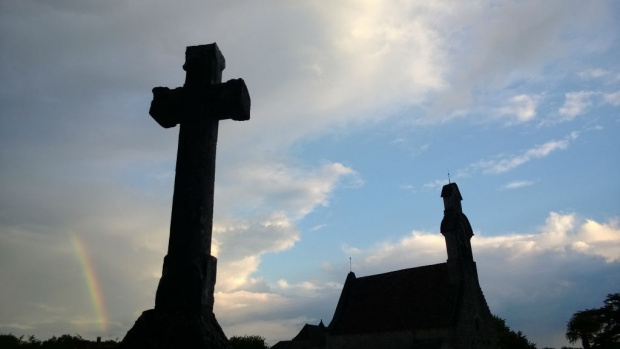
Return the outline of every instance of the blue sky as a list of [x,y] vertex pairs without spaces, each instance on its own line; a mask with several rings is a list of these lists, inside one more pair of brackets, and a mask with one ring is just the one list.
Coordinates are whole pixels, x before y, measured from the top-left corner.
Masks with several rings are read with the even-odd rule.
[[[606,294],[620,291],[619,139],[620,120],[619,5],[612,1],[433,1],[261,1],[186,1],[181,5],[158,1],[107,2],[37,1],[0,1],[0,259],[0,332],[46,337],[76,332],[86,337],[122,338],[142,311],[152,308],[167,243],[178,129],[163,129],[147,115],[153,86],[179,87],[184,82],[184,47],[217,42],[228,62],[223,79],[244,78],[253,100],[250,122],[221,121],[218,150],[213,249],[218,256],[215,314],[227,335],[259,334],[271,342],[292,338],[305,323],[330,322],[351,258],[354,272],[360,276],[446,261],[446,251],[439,227],[442,216],[441,186],[450,178],[459,185],[475,235],[472,242],[483,290],[492,311],[541,347],[566,345],[563,335],[566,320],[577,310],[600,306]],[[79,237],[94,269],[88,278],[74,242]],[[93,297],[88,281],[98,280],[102,297]]]

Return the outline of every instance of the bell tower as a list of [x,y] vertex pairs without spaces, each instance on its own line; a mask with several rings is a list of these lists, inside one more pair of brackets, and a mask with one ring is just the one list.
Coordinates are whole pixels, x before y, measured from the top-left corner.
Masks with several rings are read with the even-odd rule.
[[464,281],[467,277],[474,277],[477,282],[477,273],[470,242],[473,232],[468,219],[462,211],[461,201],[462,197],[456,183],[450,183],[442,187],[441,196],[444,202],[444,216],[441,223],[441,234],[445,237],[448,259],[447,263],[449,267],[451,281],[456,282]]

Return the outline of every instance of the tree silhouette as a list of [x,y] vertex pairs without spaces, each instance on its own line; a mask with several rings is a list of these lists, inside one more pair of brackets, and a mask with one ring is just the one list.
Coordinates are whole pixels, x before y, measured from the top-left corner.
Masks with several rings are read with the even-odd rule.
[[0,348],[8,348],[6,349],[18,348],[21,342],[21,338],[17,338],[17,337],[11,334],[0,334]]
[[269,347],[265,342],[265,338],[257,335],[246,335],[242,336],[233,336],[229,339],[229,343],[233,349],[268,349]]
[[493,318],[498,336],[498,348],[505,349],[537,349],[536,345],[528,340],[526,336],[520,331],[515,332],[506,325],[505,320],[497,316],[493,315]]
[[591,345],[597,333],[601,331],[602,327],[602,324],[599,319],[599,313],[598,309],[589,309],[587,310],[579,311],[572,316],[567,325],[566,337],[571,344],[581,340],[584,349],[591,349]]
[[584,349],[611,349],[620,348],[620,292],[613,294],[609,294],[605,300],[603,307],[594,309],[588,309],[576,312],[567,323],[566,336],[570,343],[574,343],[580,340]]
[[17,337],[12,334],[0,334],[0,349],[42,349],[101,349],[116,348],[118,345],[117,341],[111,340],[100,342],[99,341],[95,342],[84,339],[79,335],[72,336],[72,335],[65,334],[58,337],[54,336],[48,340],[42,341],[36,339],[34,335],[30,335],[27,340],[22,339],[24,336]]

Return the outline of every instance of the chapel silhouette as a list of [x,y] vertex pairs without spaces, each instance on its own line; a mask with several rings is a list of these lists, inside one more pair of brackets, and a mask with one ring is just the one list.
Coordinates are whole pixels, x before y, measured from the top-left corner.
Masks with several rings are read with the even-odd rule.
[[448,260],[444,263],[417,267],[362,277],[358,277],[351,271],[347,276],[332,321],[328,326],[306,324],[293,340],[276,343],[271,349],[297,349],[306,348],[354,349],[376,348],[395,349],[406,348],[443,349],[460,348],[466,349],[497,348],[497,340],[492,317],[479,283],[476,265],[474,261],[470,242],[473,232],[470,224],[461,207],[462,197],[456,183],[449,183],[442,188],[441,196],[444,202],[444,214],[440,230],[446,241]]

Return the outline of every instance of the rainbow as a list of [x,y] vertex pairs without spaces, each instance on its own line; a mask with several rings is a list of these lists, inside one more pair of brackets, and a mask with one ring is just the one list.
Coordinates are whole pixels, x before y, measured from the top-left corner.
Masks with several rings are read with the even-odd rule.
[[78,255],[84,274],[85,279],[87,283],[94,308],[100,328],[104,333],[108,333],[109,324],[108,317],[106,312],[102,290],[99,282],[88,250],[82,238],[76,234],[73,234],[73,244]]

